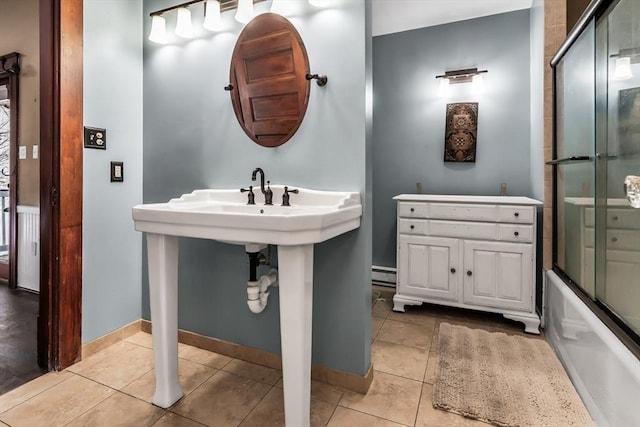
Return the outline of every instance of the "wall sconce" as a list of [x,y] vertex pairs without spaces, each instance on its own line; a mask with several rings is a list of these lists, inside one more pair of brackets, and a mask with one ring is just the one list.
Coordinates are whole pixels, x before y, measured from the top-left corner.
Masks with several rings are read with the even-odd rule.
[[439,96],[447,96],[449,92],[449,84],[455,84],[472,82],[473,88],[473,92],[477,94],[482,92],[483,88],[483,79],[481,74],[488,72],[487,70],[479,70],[476,68],[472,68],[468,69],[463,69],[450,71],[446,71],[444,75],[436,75],[435,79],[441,79],[439,89]]
[[[479,70],[476,68],[471,68],[469,69],[464,69],[451,71],[447,71],[442,75],[436,75],[435,78],[440,79],[445,79],[449,81],[449,83],[454,84],[481,81],[481,73],[487,73],[487,70]],[[476,76],[480,78],[480,79],[475,79]]]

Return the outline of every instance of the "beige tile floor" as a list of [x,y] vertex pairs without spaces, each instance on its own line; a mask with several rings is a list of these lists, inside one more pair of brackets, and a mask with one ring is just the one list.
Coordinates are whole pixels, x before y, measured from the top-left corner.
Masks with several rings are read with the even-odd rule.
[[[150,335],[141,332],[74,365],[63,372],[49,373],[0,397],[0,427],[109,426],[162,426],[193,427],[197,426],[248,427],[284,426],[284,417],[281,372],[189,346],[179,344],[179,374],[185,397],[167,410],[156,407],[150,403],[154,388],[153,362]],[[374,295],[381,297],[372,306],[372,361],[375,369],[373,382],[368,393],[363,395],[316,381],[312,382],[311,426],[345,427],[442,426],[450,427],[479,426],[486,424],[432,408],[431,401],[435,367],[437,331],[441,321],[475,326],[492,331],[521,334],[522,326],[496,316],[431,306],[407,307],[407,313],[392,313],[392,289],[374,287]]]

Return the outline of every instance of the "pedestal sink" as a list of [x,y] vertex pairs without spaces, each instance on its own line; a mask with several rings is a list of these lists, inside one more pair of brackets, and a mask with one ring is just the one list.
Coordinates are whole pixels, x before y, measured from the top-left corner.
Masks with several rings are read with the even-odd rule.
[[359,192],[321,191],[299,188],[299,193],[290,195],[291,206],[279,206],[285,187],[274,185],[272,189],[276,205],[265,206],[262,194],[256,190],[255,205],[247,205],[247,195],[237,190],[213,189],[197,190],[165,203],[136,205],[132,210],[136,230],[147,233],[150,299],[156,386],[153,403],[164,408],[170,407],[183,396],[178,377],[177,323],[178,237],[204,238],[242,245],[273,244],[278,247],[281,342],[286,425],[292,427],[308,427],[310,422],[310,385],[313,279],[313,245],[359,227],[362,210]]

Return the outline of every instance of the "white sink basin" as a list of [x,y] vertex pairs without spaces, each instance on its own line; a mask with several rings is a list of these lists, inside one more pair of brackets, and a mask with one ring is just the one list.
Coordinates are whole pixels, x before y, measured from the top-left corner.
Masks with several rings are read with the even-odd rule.
[[238,190],[218,189],[197,190],[165,203],[146,204],[138,205],[133,208],[133,216],[136,230],[151,233],[180,236],[204,238],[245,245],[251,243],[286,245],[298,245],[318,243],[359,227],[362,210],[359,192],[318,191],[296,187],[300,193],[290,195],[290,206],[281,206],[284,186],[272,185],[274,205],[264,206],[264,198],[259,188],[254,188],[256,205],[247,205],[247,194]]

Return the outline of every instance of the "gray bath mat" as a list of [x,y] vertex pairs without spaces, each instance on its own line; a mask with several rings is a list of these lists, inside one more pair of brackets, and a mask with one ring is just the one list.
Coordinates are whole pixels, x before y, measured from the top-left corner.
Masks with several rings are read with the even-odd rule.
[[539,427],[578,426],[583,427],[594,425],[588,413],[559,361],[545,340],[510,335],[500,332],[490,332],[442,322],[439,329],[438,354],[432,406],[500,426]]

